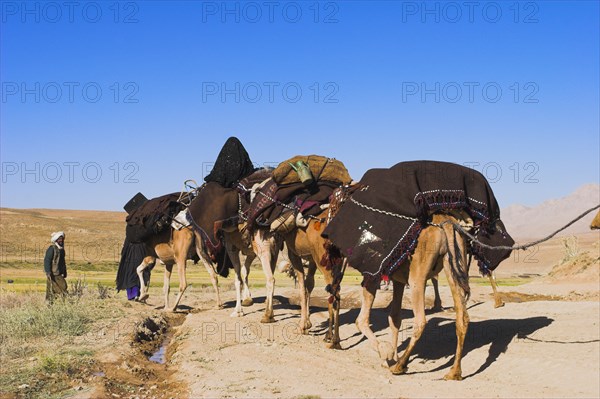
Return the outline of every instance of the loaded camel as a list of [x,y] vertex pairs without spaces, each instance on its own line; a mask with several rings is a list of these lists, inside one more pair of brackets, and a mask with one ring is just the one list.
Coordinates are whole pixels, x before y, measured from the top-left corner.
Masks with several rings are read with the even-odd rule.
[[[342,163],[336,160],[311,154],[310,156],[297,156],[281,164],[269,174],[269,178],[254,185],[241,185],[245,192],[244,201],[240,198],[240,213],[243,209],[248,215],[247,226],[253,233],[253,245],[255,252],[262,251],[261,260],[267,281],[267,293],[265,321],[273,318],[272,301],[274,285],[275,251],[268,252],[267,248],[279,247],[283,244],[277,240],[281,238],[299,285],[301,314],[299,325],[300,332],[306,335],[312,326],[309,315],[310,296],[314,286],[314,275],[317,268],[323,273],[327,288],[331,295],[329,302],[329,327],[325,340],[330,348],[339,348],[339,286],[341,274],[337,267],[326,267],[327,262],[323,262],[327,252],[325,248],[326,240],[320,236],[330,218],[329,204],[334,187],[342,185],[344,181],[350,182],[351,178]],[[259,224],[257,219],[266,209],[271,209]],[[305,274],[305,262],[309,270]]]
[[248,285],[248,276],[251,263],[257,256],[260,260],[267,279],[266,283],[267,295],[265,314],[261,321],[265,323],[273,322],[273,303],[274,279],[273,274],[277,260],[281,241],[275,235],[262,231],[251,232],[241,231],[240,226],[242,197],[238,191],[232,188],[227,188],[213,182],[209,182],[204,185],[190,205],[189,212],[193,220],[192,225],[196,241],[197,250],[207,259],[214,260],[225,251],[232,264],[236,276],[234,281],[236,293],[236,304],[231,316],[240,317],[244,315],[242,306],[250,306],[253,302]]
[[[181,194],[177,193],[168,194],[148,200],[139,193],[124,207],[128,214],[126,221],[126,237],[123,249],[121,262],[117,279],[122,270],[130,270],[131,264],[135,269],[135,274],[140,283],[140,301],[144,301],[149,297],[148,290],[148,283],[143,275],[145,270],[154,268],[157,260],[165,266],[164,285],[163,289],[165,302],[164,309],[174,311],[178,305],[187,287],[186,274],[186,263],[188,259],[201,260],[209,274],[216,293],[216,300],[217,306],[221,306],[216,269],[216,265],[209,259],[196,247],[197,241],[191,227],[186,227],[185,222],[175,215],[187,206],[192,197],[191,193],[183,191]],[[169,305],[170,278],[174,264],[177,265],[179,277],[179,290],[173,306]]]
[[[331,298],[328,302],[329,320],[329,325],[325,340],[329,349],[341,349],[339,334],[339,319],[340,299],[336,289],[340,281],[336,281],[336,277],[341,280],[341,271],[326,267],[321,261],[326,253],[325,244],[326,240],[320,235],[327,225],[321,221],[327,219],[329,211],[325,210],[315,218],[310,218],[306,227],[296,227],[283,235],[288,251],[289,260],[296,274],[300,293],[301,317],[299,323],[299,328],[302,334],[307,334],[312,326],[310,319],[310,298],[314,285],[314,275],[317,268],[322,272],[325,282],[330,291]],[[308,270],[305,274],[303,260],[308,261]]]
[[[340,207],[322,235],[331,241],[330,256],[335,251],[346,257],[350,265],[364,275],[362,307],[355,323],[383,359],[392,360],[397,358],[398,333],[401,321],[401,304],[405,285],[410,283],[415,327],[407,348],[397,362],[390,367],[394,374],[405,373],[409,358],[426,325],[424,296],[426,281],[444,269],[452,293],[456,315],[457,348],[453,366],[445,379],[461,380],[461,363],[464,341],[469,321],[465,302],[470,294],[467,253],[471,253],[477,259],[481,274],[488,274],[510,255],[514,241],[505,230],[500,218],[499,207],[485,176],[461,165],[435,161],[407,161],[385,169],[369,169],[359,182],[359,186]],[[393,297],[388,318],[392,335],[391,346],[379,342],[369,326],[370,311],[382,275],[388,275],[393,283]],[[473,232],[472,243],[463,236],[464,227]]]
[[393,283],[393,296],[388,319],[392,335],[391,343],[379,342],[369,325],[370,313],[376,293],[378,284],[376,280],[366,281],[362,291],[363,296],[361,309],[356,321],[356,326],[368,339],[375,350],[379,352],[380,357],[390,361],[397,359],[398,334],[401,323],[401,306],[405,285],[409,284],[411,288],[411,299],[415,320],[415,328],[407,348],[403,354],[391,368],[392,374],[405,374],[410,355],[422,334],[426,324],[424,296],[426,280],[438,274],[443,268],[451,290],[456,312],[456,325],[457,345],[454,363],[451,369],[444,378],[448,380],[462,380],[461,369],[462,352],[469,321],[466,305],[466,301],[469,294],[467,262],[467,243],[459,233],[455,235],[452,226],[443,222],[453,223],[458,221],[451,215],[434,214],[432,222],[442,226],[429,226],[422,230],[412,258],[404,261],[390,277]]
[[[222,305],[218,284],[218,274],[216,270],[216,266],[196,244],[198,242],[193,231],[190,227],[185,227],[179,230],[171,228],[150,237],[144,244],[146,245],[147,255],[136,269],[140,282],[141,289],[140,296],[140,301],[144,301],[149,297],[148,286],[144,280],[143,275],[144,270],[148,268],[152,269],[155,265],[157,260],[165,266],[165,271],[163,283],[164,305],[164,310],[175,311],[187,287],[186,272],[187,259],[193,259],[195,253],[197,254],[209,274],[214,289],[216,293],[216,307],[221,309]],[[179,281],[179,286],[176,299],[172,307],[169,306],[170,280],[174,264],[177,266]]]

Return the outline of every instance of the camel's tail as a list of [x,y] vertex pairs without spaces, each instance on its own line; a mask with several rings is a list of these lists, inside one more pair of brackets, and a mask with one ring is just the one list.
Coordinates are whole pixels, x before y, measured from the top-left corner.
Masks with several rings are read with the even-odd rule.
[[468,273],[467,246],[464,237],[456,232],[451,223],[447,223],[442,226],[446,235],[448,244],[448,254],[451,272],[456,281],[465,294],[465,299],[469,299],[470,293],[469,278]]

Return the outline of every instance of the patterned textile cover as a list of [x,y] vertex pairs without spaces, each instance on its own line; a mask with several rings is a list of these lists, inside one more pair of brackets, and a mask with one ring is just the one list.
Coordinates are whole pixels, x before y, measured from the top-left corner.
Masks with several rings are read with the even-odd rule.
[[[361,188],[353,193],[351,197],[341,205],[339,211],[323,232],[323,236],[332,242],[329,250],[331,259],[335,259],[338,252],[347,257],[350,265],[362,272],[367,279],[392,274],[414,249],[420,233],[433,213],[455,210],[465,211],[472,219],[477,228],[476,238],[487,245],[513,246],[514,241],[507,233],[500,219],[500,210],[491,188],[483,175],[472,169],[451,163],[432,161],[413,161],[400,163],[388,169],[370,169],[359,182]],[[490,250],[475,244],[470,246],[470,251],[478,261],[481,273],[486,274],[495,269],[501,261],[510,256],[511,250]]]

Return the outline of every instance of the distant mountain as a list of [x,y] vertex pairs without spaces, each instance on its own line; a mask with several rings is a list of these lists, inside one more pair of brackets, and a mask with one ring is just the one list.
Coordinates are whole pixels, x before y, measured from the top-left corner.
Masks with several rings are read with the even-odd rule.
[[[547,235],[561,227],[588,209],[600,203],[600,184],[589,184],[581,187],[571,194],[565,197],[557,199],[551,199],[532,207],[515,204],[501,210],[501,219],[505,224],[508,232],[515,238],[539,238]],[[558,235],[565,235],[589,232],[589,226],[596,212],[592,212],[582,219]]]

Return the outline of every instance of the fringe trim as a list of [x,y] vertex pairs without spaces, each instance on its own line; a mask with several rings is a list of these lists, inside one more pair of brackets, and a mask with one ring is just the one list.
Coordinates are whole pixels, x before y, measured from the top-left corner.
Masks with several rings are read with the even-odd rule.
[[492,271],[491,266],[490,268],[491,262],[485,256],[483,252],[483,248],[478,244],[474,243],[470,243],[469,248],[470,253],[477,259],[477,263],[479,268],[480,274],[485,277],[490,275]]
[[335,266],[341,267],[343,260],[343,256],[341,253],[340,249],[335,246],[330,240],[326,239],[323,245],[325,252],[321,258],[320,265],[325,267],[328,270],[334,270]]
[[403,261],[407,259],[409,255],[413,253],[417,243],[419,235],[423,228],[421,223],[416,222],[407,232],[402,243],[400,243],[392,253],[386,265],[382,268],[383,274],[390,276],[393,274]]
[[418,217],[423,221],[427,220],[431,214],[439,211],[457,209],[461,209],[467,212],[474,221],[477,226],[482,226],[486,231],[494,225],[491,222],[488,208],[485,204],[468,198],[463,190],[433,190],[431,191],[417,193],[414,199]]

